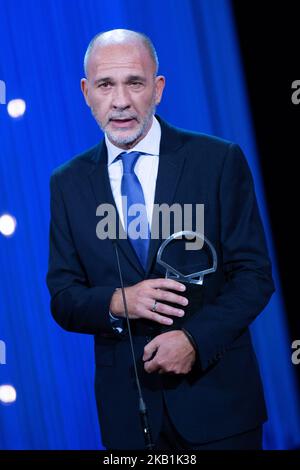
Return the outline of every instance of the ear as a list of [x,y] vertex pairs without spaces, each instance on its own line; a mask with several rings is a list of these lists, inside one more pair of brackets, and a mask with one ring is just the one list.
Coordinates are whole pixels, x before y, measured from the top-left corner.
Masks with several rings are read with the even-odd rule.
[[163,76],[159,76],[155,77],[155,103],[156,105],[160,103],[165,85],[165,77]]
[[88,95],[88,86],[89,88],[88,80],[86,78],[82,78],[81,81],[81,90],[83,94],[87,105],[90,107],[90,105]]

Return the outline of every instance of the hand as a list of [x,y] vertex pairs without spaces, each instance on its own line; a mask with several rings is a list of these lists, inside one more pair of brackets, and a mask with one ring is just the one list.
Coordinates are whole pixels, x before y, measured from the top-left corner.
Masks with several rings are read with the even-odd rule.
[[[169,332],[164,333],[157,336],[145,346],[144,351],[143,360],[145,361],[144,366],[145,371],[149,373],[156,372],[161,373],[186,374],[190,372],[195,361],[196,357],[196,351],[183,331],[179,330],[174,330]],[[149,360],[153,355],[155,352],[155,356],[150,360]]]
[[[149,279],[138,283],[132,286],[125,288],[125,293],[129,318],[133,319],[144,318],[165,325],[171,325],[173,320],[163,315],[167,315],[181,317],[185,314],[183,309],[170,306],[163,303],[164,301],[184,306],[188,305],[188,299],[169,290],[177,291],[181,293],[186,290],[185,286],[177,281],[163,278],[157,279]],[[122,293],[120,288],[113,294],[110,305],[110,310],[113,315],[124,317],[124,309]],[[156,306],[155,313],[152,309],[156,300]]]

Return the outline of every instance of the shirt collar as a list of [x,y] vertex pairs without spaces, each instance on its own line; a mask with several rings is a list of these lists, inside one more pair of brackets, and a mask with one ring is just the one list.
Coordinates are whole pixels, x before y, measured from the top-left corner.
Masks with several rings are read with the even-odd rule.
[[[152,124],[147,134],[141,141],[137,143],[135,147],[128,151],[138,151],[150,155],[159,155],[159,151],[161,136],[161,127],[158,121],[154,115],[153,117]],[[123,150],[111,143],[106,134],[105,135],[105,141],[107,149],[108,159],[108,165],[110,165],[115,159]]]

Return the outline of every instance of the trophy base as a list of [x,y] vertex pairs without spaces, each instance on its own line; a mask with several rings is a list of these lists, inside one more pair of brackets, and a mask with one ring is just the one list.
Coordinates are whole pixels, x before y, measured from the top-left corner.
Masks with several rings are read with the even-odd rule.
[[[186,286],[186,289],[182,295],[190,301],[186,307],[182,307],[186,314],[182,317],[178,317],[170,316],[173,320],[173,325],[159,325],[158,327],[161,333],[164,332],[174,330],[181,329],[189,318],[197,313],[199,313],[203,304],[203,285],[193,284],[185,282],[179,281]],[[164,303],[173,307],[178,304],[176,304],[165,302]],[[178,291],[173,291],[174,293],[178,294]]]

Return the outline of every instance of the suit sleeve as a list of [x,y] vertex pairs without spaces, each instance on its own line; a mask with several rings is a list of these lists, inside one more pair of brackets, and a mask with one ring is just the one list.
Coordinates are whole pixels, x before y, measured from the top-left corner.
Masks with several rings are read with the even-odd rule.
[[225,281],[222,288],[213,303],[204,305],[201,311],[184,323],[185,329],[189,331],[197,345],[201,368],[204,370],[222,357],[228,347],[241,335],[245,332],[250,324],[267,304],[274,290],[274,286],[271,273],[271,266],[267,251],[263,228],[257,205],[252,177],[247,162],[240,148],[234,144],[230,144],[224,163],[219,189],[221,256],[219,260]]
[[110,300],[115,289],[115,286],[89,286],[88,279],[72,238],[72,234],[69,226],[67,212],[64,204],[63,195],[58,184],[57,175],[52,175],[50,183],[51,199],[50,208],[51,212],[50,231],[49,262],[47,277],[47,283],[51,297],[51,311],[54,318],[61,327],[69,331],[91,334],[101,333],[111,335],[116,334],[109,317],[109,310]]

